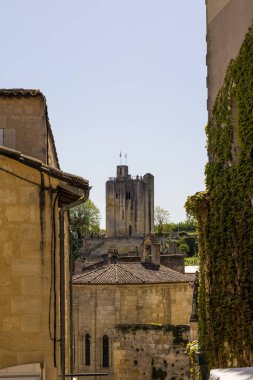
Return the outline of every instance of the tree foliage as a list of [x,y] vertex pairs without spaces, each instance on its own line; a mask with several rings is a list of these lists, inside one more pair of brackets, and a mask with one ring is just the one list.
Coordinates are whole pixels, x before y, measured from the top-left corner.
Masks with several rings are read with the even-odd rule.
[[78,257],[80,248],[82,244],[82,240],[85,235],[91,235],[98,234],[100,230],[100,220],[101,218],[100,211],[89,198],[86,202],[70,210],[70,218],[72,233],[72,237],[73,257],[76,258]]
[[164,209],[159,206],[156,206],[154,212],[155,230],[158,234],[159,235],[163,232],[165,232],[164,229],[165,224],[167,226],[169,222],[170,216],[169,211],[168,211]]

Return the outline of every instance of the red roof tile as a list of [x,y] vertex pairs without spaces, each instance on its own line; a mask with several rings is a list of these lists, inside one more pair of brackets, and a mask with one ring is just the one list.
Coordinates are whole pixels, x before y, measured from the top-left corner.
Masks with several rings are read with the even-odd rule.
[[87,270],[82,274],[74,276],[73,281],[74,284],[137,284],[160,283],[178,283],[189,282],[189,277],[183,274],[161,265],[157,266],[151,264],[133,263],[117,263],[115,264],[109,264],[103,267],[103,268]]

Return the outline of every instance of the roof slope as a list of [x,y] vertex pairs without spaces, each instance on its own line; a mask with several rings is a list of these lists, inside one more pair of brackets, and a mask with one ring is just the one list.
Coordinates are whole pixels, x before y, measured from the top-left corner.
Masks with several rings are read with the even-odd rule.
[[[76,187],[79,187],[83,189],[89,189],[89,181],[79,176],[64,172],[59,169],[45,164],[41,161],[33,157],[21,154],[21,152],[2,146],[0,146],[0,156],[2,155],[8,157],[21,163],[25,165],[44,172],[53,177],[69,183],[70,184]],[[0,170],[3,171],[7,171],[11,174],[15,174],[1,167]]]
[[88,270],[81,274],[73,277],[73,283],[76,284],[132,284],[165,283],[178,283],[189,282],[189,277],[185,275],[164,266],[156,266],[152,264],[132,263],[117,263],[115,264],[109,264],[102,268],[90,270]]

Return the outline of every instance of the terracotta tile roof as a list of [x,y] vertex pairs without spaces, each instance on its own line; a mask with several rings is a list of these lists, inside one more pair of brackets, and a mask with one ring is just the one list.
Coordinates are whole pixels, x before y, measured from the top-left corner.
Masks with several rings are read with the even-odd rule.
[[[46,173],[52,177],[54,177],[66,182],[76,187],[84,189],[89,189],[89,181],[81,177],[70,174],[62,171],[56,168],[45,164],[41,161],[35,158],[21,154],[21,152],[2,146],[0,146],[0,154],[20,162],[25,165],[29,166]],[[5,171],[1,167],[0,170]]]
[[49,119],[47,106],[46,99],[44,95],[40,90],[36,89],[25,89],[21,88],[5,89],[1,89],[0,87],[0,97],[42,97],[44,102],[44,106],[46,122],[48,132],[51,138],[55,155],[58,168],[60,169],[60,166],[58,157],[54,138],[51,126]]
[[113,264],[108,264],[102,268],[90,270],[87,269],[84,273],[73,277],[73,284],[127,284],[170,283],[178,283],[189,282],[189,277],[183,274],[161,265],[159,267],[152,264],[132,263],[117,263]]
[[43,96],[42,92],[40,90],[36,89],[25,89],[21,88],[5,89],[1,89],[0,87],[0,96],[7,97],[18,97],[18,96],[22,97],[26,96],[28,97],[32,96],[34,97],[39,96]]

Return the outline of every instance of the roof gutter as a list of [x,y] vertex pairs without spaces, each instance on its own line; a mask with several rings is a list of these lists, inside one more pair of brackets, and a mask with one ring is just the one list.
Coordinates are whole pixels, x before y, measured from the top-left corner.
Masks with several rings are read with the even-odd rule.
[[65,346],[65,239],[64,218],[65,212],[87,201],[89,196],[89,192],[90,188],[88,187],[84,194],[77,200],[69,204],[65,205],[61,207],[59,215],[60,223],[60,343],[60,355],[61,371],[60,380],[64,380],[66,375],[65,372],[65,355],[66,351]]

